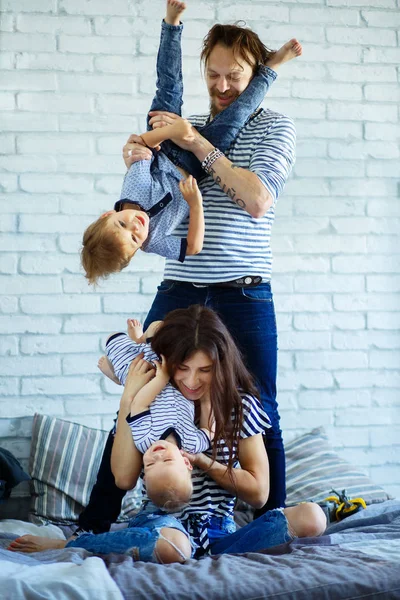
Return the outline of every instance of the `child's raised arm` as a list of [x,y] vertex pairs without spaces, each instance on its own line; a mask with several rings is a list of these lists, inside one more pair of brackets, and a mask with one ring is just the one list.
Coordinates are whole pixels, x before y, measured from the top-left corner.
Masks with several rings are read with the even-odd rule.
[[202,201],[202,197],[196,181],[190,174],[186,180],[181,180],[179,184],[180,190],[189,207],[189,222],[187,238],[187,246],[186,255],[194,255],[200,253],[203,247],[205,227]]
[[164,388],[167,384],[169,380],[169,375],[166,366],[165,360],[162,356],[162,362],[154,361],[156,365],[156,376],[137,392],[131,403],[130,412],[131,417],[139,414],[148,410],[150,406],[157,396]]

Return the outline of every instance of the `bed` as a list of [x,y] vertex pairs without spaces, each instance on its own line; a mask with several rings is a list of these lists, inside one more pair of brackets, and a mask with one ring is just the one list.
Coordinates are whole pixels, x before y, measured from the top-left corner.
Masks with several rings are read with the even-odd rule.
[[[194,600],[254,600],[264,598],[304,600],[400,599],[400,500],[389,499],[385,492],[332,450],[321,427],[309,432],[286,446],[288,462],[288,501],[306,499],[323,500],[332,487],[345,488],[350,496],[363,496],[368,502],[367,508],[336,523],[331,523],[323,537],[298,540],[260,552],[240,555],[224,555],[188,561],[184,564],[166,565],[132,562],[131,558],[115,554],[95,556],[81,549],[50,550],[29,555],[10,552],[6,549],[11,540],[25,532],[40,532],[53,537],[67,535],[73,507],[79,510],[77,499],[62,503],[56,503],[53,486],[57,482],[59,494],[67,495],[57,465],[58,458],[51,441],[53,434],[62,457],[65,453],[60,429],[66,429],[70,447],[75,447],[73,427],[82,428],[76,424],[63,424],[56,420],[50,433],[46,432],[44,448],[37,431],[44,431],[52,418],[38,415],[32,438],[31,469],[34,491],[29,524],[18,520],[0,520],[0,598],[5,599],[77,599]],[[246,521],[248,515],[244,507],[237,512],[238,523]],[[45,476],[45,464],[51,464],[57,471]],[[85,447],[90,447],[80,430],[79,442]],[[49,514],[53,510],[61,510],[64,505],[64,516]],[[90,489],[91,481],[86,469],[85,482]],[[82,473],[82,452],[77,452],[80,468]],[[80,490],[79,500],[86,501],[85,494]],[[96,462],[91,453],[90,458],[95,470]],[[80,487],[75,479],[75,493]],[[42,480],[35,480],[39,472]],[[101,442],[96,451],[101,453]],[[68,466],[72,469],[69,455]]]

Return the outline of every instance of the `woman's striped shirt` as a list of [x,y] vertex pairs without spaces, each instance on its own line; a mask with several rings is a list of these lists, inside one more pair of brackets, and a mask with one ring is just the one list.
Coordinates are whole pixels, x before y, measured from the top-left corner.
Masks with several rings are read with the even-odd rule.
[[[271,229],[274,219],[276,201],[283,189],[295,160],[295,147],[296,135],[294,125],[291,119],[267,109],[259,109],[243,127],[226,155],[235,165],[254,172],[273,197],[273,205],[263,218],[255,218],[239,207],[208,175],[199,183],[203,198],[205,225],[205,235],[202,253],[192,256],[187,256],[184,263],[174,260],[167,260],[164,275],[165,279],[206,283],[229,281],[247,275],[260,275],[265,280],[271,280],[272,254],[270,244]],[[188,219],[176,228],[174,234],[181,237],[187,237]],[[191,124],[198,127],[206,123],[208,115],[190,117]]]

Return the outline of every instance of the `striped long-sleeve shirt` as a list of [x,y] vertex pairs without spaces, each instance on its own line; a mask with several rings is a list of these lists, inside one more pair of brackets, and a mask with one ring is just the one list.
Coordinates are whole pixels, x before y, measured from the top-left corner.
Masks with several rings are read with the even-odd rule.
[[[270,243],[271,229],[274,219],[276,202],[283,189],[295,160],[295,145],[296,137],[294,125],[291,119],[270,110],[259,109],[249,120],[239,133],[226,155],[236,166],[252,171],[256,174],[273,198],[273,205],[262,218],[255,218],[241,208],[208,175],[200,184],[203,200],[205,223],[205,236],[202,253],[192,256],[187,256],[184,264],[174,260],[167,260],[164,275],[165,279],[206,283],[227,281],[248,275],[258,275],[267,281],[271,279],[272,257]],[[175,229],[175,235],[186,238],[188,222],[187,220]],[[208,116],[194,116],[190,120],[193,125],[199,127],[206,123]]]

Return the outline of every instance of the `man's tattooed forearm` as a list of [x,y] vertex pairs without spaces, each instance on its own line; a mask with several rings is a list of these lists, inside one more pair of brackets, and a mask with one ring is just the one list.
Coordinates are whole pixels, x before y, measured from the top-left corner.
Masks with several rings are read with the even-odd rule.
[[[240,198],[236,197],[236,192],[234,188],[228,188],[222,181],[220,176],[216,175],[215,171],[212,167],[209,172],[213,178],[215,182],[227,194],[230,199],[243,209],[246,207],[246,203]],[[237,168],[233,165],[232,163],[232,168]]]

